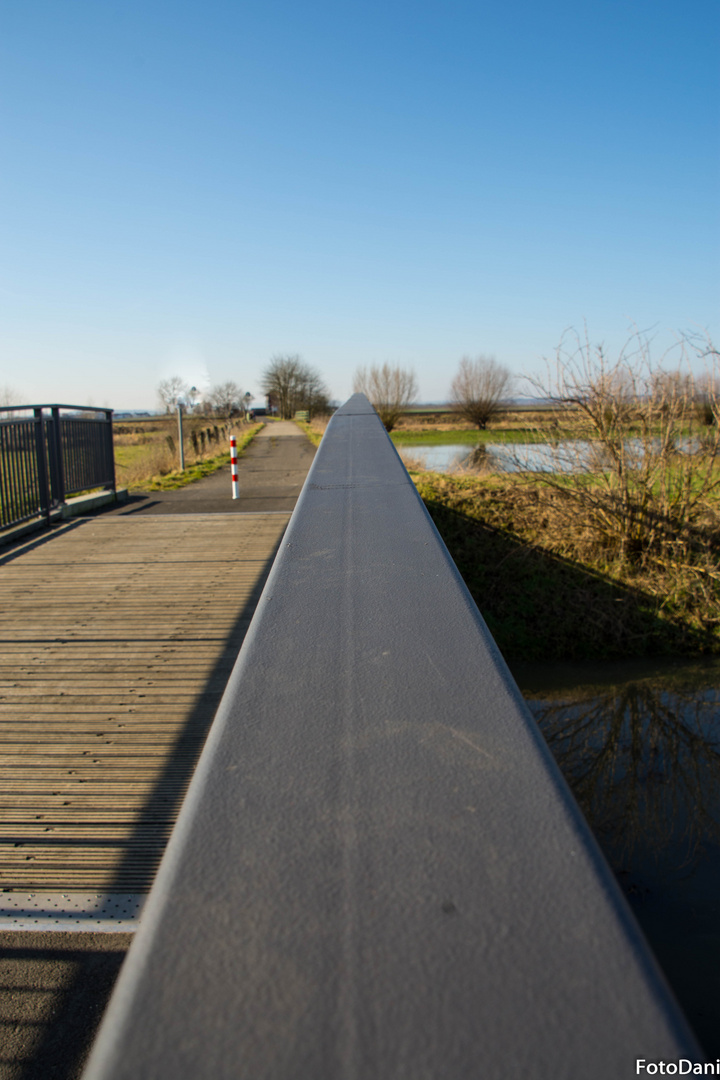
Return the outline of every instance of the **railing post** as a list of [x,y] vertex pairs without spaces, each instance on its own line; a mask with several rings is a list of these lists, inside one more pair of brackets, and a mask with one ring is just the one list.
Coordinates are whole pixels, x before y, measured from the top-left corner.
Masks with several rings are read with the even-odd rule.
[[40,508],[44,512],[48,524],[50,523],[51,497],[46,450],[46,445],[42,407],[38,407],[33,410],[34,414],[34,422],[36,457],[36,467],[38,479],[38,490],[40,501]]
[[110,491],[116,492],[116,477],[114,457],[113,424],[113,409],[105,409],[106,423],[106,437],[105,442],[107,463],[107,467],[111,477]]
[[178,432],[179,446],[180,470],[184,471],[185,466],[184,455],[183,428],[182,405],[179,401],[177,406],[178,420]]
[[52,486],[52,500],[54,504],[62,505],[65,500],[65,471],[64,467],[60,412],[60,408],[54,405],[51,409],[50,434],[48,439],[49,463]]

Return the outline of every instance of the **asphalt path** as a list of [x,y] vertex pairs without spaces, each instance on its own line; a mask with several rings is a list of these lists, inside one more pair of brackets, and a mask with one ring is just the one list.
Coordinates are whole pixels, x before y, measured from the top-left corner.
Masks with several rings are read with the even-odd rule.
[[75,1080],[80,1074],[121,965],[132,938],[130,934],[10,931],[0,933],[0,1079],[12,1080]]
[[[0,1080],[74,1080],[78,1078],[132,936],[127,934],[0,931]],[[233,500],[229,465],[204,479],[174,491],[135,493],[124,503],[100,513],[123,514],[183,514],[285,512],[293,510],[316,450],[307,438],[291,421],[270,422],[259,432],[239,460],[240,498]]]

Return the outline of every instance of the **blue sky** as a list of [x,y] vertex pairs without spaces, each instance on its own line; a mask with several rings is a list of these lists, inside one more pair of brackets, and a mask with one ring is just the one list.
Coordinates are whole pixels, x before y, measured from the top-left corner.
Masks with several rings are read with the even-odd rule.
[[617,349],[632,322],[656,329],[658,353],[678,329],[705,327],[720,340],[720,7],[715,0],[628,0],[590,3],[512,0],[503,3],[294,0],[171,0],[0,0],[0,381],[26,400],[104,405],[119,409],[153,407],[159,379],[177,372],[198,385],[232,380],[259,396],[262,369],[275,353],[296,352],[321,371],[335,400],[349,396],[355,367],[385,361],[415,367],[422,401],[443,400],[461,356],[490,353],[517,373],[539,371],[566,328],[587,322],[592,339]]

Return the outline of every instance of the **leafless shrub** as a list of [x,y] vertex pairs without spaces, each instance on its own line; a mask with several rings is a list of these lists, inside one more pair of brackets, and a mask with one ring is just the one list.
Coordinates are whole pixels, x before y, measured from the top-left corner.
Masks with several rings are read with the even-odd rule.
[[414,401],[418,391],[414,371],[385,363],[381,366],[374,365],[369,368],[359,367],[355,373],[353,383],[353,392],[365,394],[377,411],[383,424],[388,432],[392,430],[402,413]]
[[23,397],[16,389],[6,384],[0,387],[0,411],[4,407],[16,406],[23,403]]
[[163,380],[158,384],[157,391],[159,399],[167,412],[170,412],[177,407],[179,402],[184,402],[189,392],[189,385],[179,376],[172,376]]
[[229,416],[242,408],[243,397],[241,388],[234,381],[229,381],[212,387],[207,396],[207,400],[219,416]]
[[467,469],[477,472],[491,472],[493,467],[491,457],[485,444],[480,442],[477,446],[472,449],[466,461],[466,465]]
[[451,384],[451,403],[458,413],[481,430],[486,429],[488,423],[499,410],[503,397],[508,394],[511,384],[511,372],[492,357],[481,355],[474,359],[465,356],[460,362],[458,370]]
[[426,458],[423,454],[411,449],[400,447],[398,449],[400,457],[405,467],[409,471],[420,472],[427,470],[427,463]]
[[[698,419],[706,428],[720,427],[720,384],[717,377],[717,371],[707,371],[695,381],[695,399]],[[714,366],[718,367],[717,357]]]
[[[657,365],[652,360],[649,338],[635,332],[615,360],[609,360],[601,346],[591,346],[586,330],[583,339],[573,331],[564,336],[544,381],[531,380],[534,386],[556,409],[557,423],[551,438],[577,448],[571,471],[538,474],[538,479],[554,488],[584,514],[598,541],[611,553],[630,560],[686,554],[694,544],[712,539],[706,526],[708,496],[720,486],[720,427],[701,433],[697,419],[697,387],[689,366],[688,340],[679,339],[675,361],[666,353]],[[708,377],[710,407],[717,416],[716,371]]]
[[281,419],[292,419],[296,411],[307,411],[311,419],[314,415],[326,412],[328,407],[328,391],[318,371],[307,364],[297,355],[278,355],[272,358],[262,377],[262,388],[268,398],[269,408],[276,409]]

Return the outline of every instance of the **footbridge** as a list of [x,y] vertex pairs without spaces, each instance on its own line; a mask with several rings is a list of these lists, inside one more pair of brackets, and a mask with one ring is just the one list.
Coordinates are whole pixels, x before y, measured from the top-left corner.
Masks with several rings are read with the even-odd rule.
[[702,1059],[616,884],[478,612],[376,414],[358,394],[335,414],[315,459],[238,657],[87,1067],[84,1080],[239,1078],[282,1080],[622,1077],[636,1075],[636,1063]]

